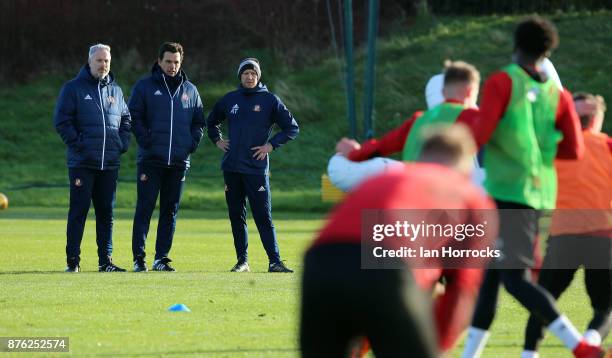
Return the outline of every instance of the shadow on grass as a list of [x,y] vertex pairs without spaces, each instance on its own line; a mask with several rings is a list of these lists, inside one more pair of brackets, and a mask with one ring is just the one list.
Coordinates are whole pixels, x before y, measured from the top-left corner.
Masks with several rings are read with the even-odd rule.
[[52,274],[59,274],[66,275],[70,274],[63,271],[41,271],[33,270],[31,271],[0,271],[0,276],[3,275],[36,275],[41,274],[39,275],[45,274],[43,275]]
[[[0,211],[0,220],[4,219],[17,220],[43,220],[47,219],[62,220],[67,220],[68,207],[19,207]],[[229,225],[228,213],[225,208],[220,210],[205,210],[183,209],[179,211],[178,220],[185,219],[227,220]],[[273,220],[318,220],[323,218],[327,214],[318,212],[295,212],[278,210],[273,212]],[[133,220],[134,214],[134,209],[128,208],[116,208],[114,211],[114,218],[120,220]],[[92,206],[89,211],[88,220],[95,220],[95,212]],[[151,221],[158,221],[159,209],[156,208]],[[252,219],[252,215],[249,209],[247,215],[247,219]]]
[[259,355],[269,353],[295,353],[296,355],[300,352],[298,348],[271,348],[267,349],[230,349],[192,350],[176,351],[158,352],[128,353],[124,354],[118,353],[98,354],[94,354],[94,356],[114,356],[118,357],[137,356],[180,355],[194,355],[217,354],[255,354]]
[[[96,270],[83,270],[78,273],[71,273],[60,270],[49,271],[37,270],[11,271],[0,271],[0,276],[19,275],[38,275],[59,274],[69,276],[76,275],[78,276],[90,274],[96,274],[104,276],[111,275],[128,275],[132,276],[155,275],[164,275],[173,276],[187,274],[191,275],[193,274],[197,275],[204,274],[229,274],[231,269],[216,270],[182,270],[175,272],[156,272],[152,271],[142,272],[135,272],[130,269],[125,272],[100,272]],[[266,268],[264,269],[259,269],[253,270],[246,274],[241,274],[246,276],[257,275],[265,276],[268,275],[291,275],[286,273],[269,273]],[[297,263],[291,267],[294,269],[301,270],[302,266],[297,266]],[[232,273],[230,274],[239,276],[240,274]]]

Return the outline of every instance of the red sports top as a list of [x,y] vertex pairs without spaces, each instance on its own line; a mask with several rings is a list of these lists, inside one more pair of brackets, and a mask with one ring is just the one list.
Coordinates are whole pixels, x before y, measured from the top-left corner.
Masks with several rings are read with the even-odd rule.
[[[403,124],[387,133],[379,139],[372,139],[363,143],[360,149],[351,151],[348,155],[348,159],[355,161],[363,161],[378,156],[388,156],[395,153],[401,152],[404,146],[406,140],[414,122],[418,118],[423,114],[423,111],[417,111],[407,120]],[[472,127],[467,121],[473,121],[478,111],[478,109],[464,109],[457,118],[457,123],[465,123]],[[463,102],[451,99],[448,99],[444,102],[451,103],[461,103]]]
[[[496,208],[491,200],[487,197],[464,176],[450,169],[436,164],[415,163],[406,165],[405,168],[394,170],[367,180],[347,196],[345,200],[334,209],[312,246],[341,243],[349,243],[357,245],[361,244],[361,210],[366,209],[460,209],[471,210]],[[448,282],[445,293],[435,301],[434,311],[440,348],[444,352],[451,348],[461,333],[469,324],[483,274],[482,269],[451,269],[436,268],[432,269],[413,269],[413,273],[419,286],[428,292],[443,274]],[[493,231],[487,235],[496,236]]]

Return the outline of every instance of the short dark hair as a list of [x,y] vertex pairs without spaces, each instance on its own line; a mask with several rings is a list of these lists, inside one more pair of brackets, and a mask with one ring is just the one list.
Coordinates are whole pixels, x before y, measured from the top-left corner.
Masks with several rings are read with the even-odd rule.
[[162,60],[165,52],[178,53],[180,54],[182,60],[184,55],[184,51],[182,46],[180,43],[172,42],[164,42],[160,47],[158,55],[159,60]]
[[573,96],[573,99],[575,102],[578,101],[593,99],[595,99],[595,97],[593,94],[585,92],[575,92]]
[[444,63],[444,86],[459,83],[474,83],[478,84],[480,81],[480,74],[478,70],[472,65],[466,62],[462,61],[454,61],[446,60]]
[[[590,93],[584,92],[575,92],[573,96],[574,102],[583,101],[591,101],[596,102],[599,110],[605,112],[606,110],[606,105],[605,101],[603,97],[598,95],[594,95]],[[592,114],[582,114],[578,113],[582,128],[584,129],[589,127],[593,118]]]
[[557,30],[553,23],[546,19],[536,15],[525,18],[519,23],[514,32],[514,48],[519,50],[525,54],[536,59],[546,55],[558,46],[559,39]]

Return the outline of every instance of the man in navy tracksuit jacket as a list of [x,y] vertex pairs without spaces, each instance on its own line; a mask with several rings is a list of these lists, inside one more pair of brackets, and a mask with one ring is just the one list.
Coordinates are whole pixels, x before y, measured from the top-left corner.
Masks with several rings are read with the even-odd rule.
[[173,240],[180,200],[187,171],[190,165],[190,154],[195,152],[202,137],[204,124],[203,105],[196,86],[189,81],[185,73],[180,69],[183,58],[183,48],[179,43],[166,42],[160,47],[158,61],[154,64],[151,75],[140,80],[135,86],[129,101],[129,107],[133,120],[132,129],[138,143],[137,176],[137,204],[134,217],[132,243],[134,262],[134,272],[147,271],[145,260],[145,243],[149,229],[150,220],[155,207],[158,195],[160,196],[160,210],[155,251],[155,258],[151,269],[157,271],[175,271],[168,256]]
[[[268,154],[296,137],[299,131],[298,124],[286,107],[278,97],[267,90],[266,86],[261,81],[261,69],[257,59],[247,58],[242,61],[238,67],[238,75],[240,82],[238,89],[228,93],[216,103],[207,120],[208,135],[215,145],[224,152],[221,168],[224,172],[225,192],[238,262],[230,271],[239,272],[249,271],[247,250],[248,244],[246,217],[246,198],[248,198],[256,225],[269,260],[268,272],[294,272],[285,266],[281,260],[271,213],[271,199],[268,172],[269,167]],[[227,119],[230,140],[223,140],[220,130],[220,124]],[[281,130],[272,137],[272,127],[275,123]]]
[[80,272],[80,248],[86,219],[90,204],[93,200],[96,217],[96,240],[98,248],[99,271],[125,271],[112,263],[112,238],[113,212],[120,159],[120,155],[128,150],[130,135],[130,115],[120,87],[115,82],[110,70],[111,55],[109,45],[98,44],[90,47],[88,63],[82,67],[78,76],[65,84],[60,93],[54,115],[54,125],[67,147],[67,161],[70,184],[70,204],[67,227],[67,272]]

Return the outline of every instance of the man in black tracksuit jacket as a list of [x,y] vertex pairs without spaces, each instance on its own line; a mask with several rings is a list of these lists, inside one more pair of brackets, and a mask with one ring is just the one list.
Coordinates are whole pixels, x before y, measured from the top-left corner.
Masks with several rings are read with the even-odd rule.
[[[275,95],[267,90],[266,86],[260,82],[261,76],[260,64],[256,58],[245,58],[238,67],[239,88],[228,93],[216,103],[207,120],[208,135],[214,144],[224,152],[221,168],[224,174],[225,192],[238,262],[230,271],[239,272],[249,271],[247,250],[248,244],[246,217],[246,198],[248,198],[256,225],[269,260],[268,272],[294,272],[285,266],[281,260],[271,213],[271,199],[269,181],[269,165],[268,154],[290,140],[295,139],[299,131],[298,124],[281,100]],[[228,122],[227,126],[230,140],[224,140],[221,134],[220,126],[224,119]],[[272,136],[272,127],[276,123],[281,131]]]
[[160,212],[157,230],[156,250],[152,270],[159,271],[175,271],[168,256],[173,240],[180,200],[187,171],[190,165],[190,156],[197,148],[201,139],[205,122],[203,114],[203,105],[196,86],[189,81],[185,73],[180,69],[183,58],[183,48],[179,43],[166,42],[160,47],[158,60],[153,66],[151,75],[137,81],[129,101],[129,107],[133,120],[132,129],[138,143],[137,176],[137,204],[134,217],[132,243],[134,262],[134,272],[147,271],[145,260],[145,243],[149,228],[150,220],[155,207],[158,195],[160,196]]
[[96,240],[98,248],[99,272],[126,271],[112,263],[112,238],[113,212],[120,159],[120,155],[127,151],[130,138],[130,115],[121,89],[114,81],[114,77],[110,71],[111,54],[109,45],[98,44],[90,47],[88,63],[82,67],[77,77],[66,83],[60,93],[54,115],[54,125],[67,147],[67,161],[70,184],[70,204],[67,226],[67,272],[80,272],[80,248],[86,219],[92,200],[95,209],[96,217]]

